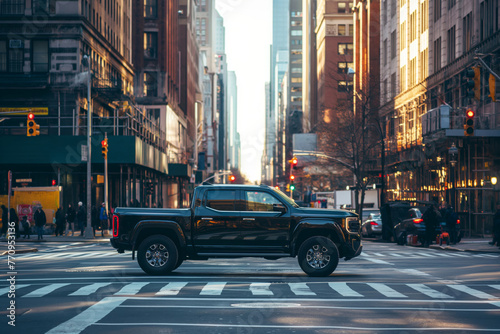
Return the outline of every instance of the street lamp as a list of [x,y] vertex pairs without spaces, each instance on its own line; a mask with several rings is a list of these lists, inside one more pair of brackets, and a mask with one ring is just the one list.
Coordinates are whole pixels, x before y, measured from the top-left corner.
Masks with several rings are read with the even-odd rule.
[[91,195],[92,195],[91,172],[91,144],[92,122],[92,109],[91,86],[92,82],[91,77],[91,60],[88,55],[84,55],[82,61],[82,65],[88,69],[87,84],[87,126],[87,184],[87,209],[86,207],[87,215],[87,225],[85,231],[85,238],[88,239],[93,238],[93,232],[91,224],[91,212],[92,200]]
[[457,162],[457,158],[458,150],[454,143],[452,143],[451,147],[450,147],[448,152],[450,157],[450,163],[452,167],[455,167]]

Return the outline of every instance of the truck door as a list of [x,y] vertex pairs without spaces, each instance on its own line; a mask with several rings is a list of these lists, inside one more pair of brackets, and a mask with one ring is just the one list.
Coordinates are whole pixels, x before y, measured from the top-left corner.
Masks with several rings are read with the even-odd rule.
[[284,252],[289,245],[290,225],[290,213],[287,208],[287,206],[271,193],[259,190],[242,190],[242,201],[243,206],[241,214],[241,244],[247,246],[249,251],[256,252],[256,251],[265,252]]
[[194,211],[194,228],[193,241],[198,253],[209,253],[226,252],[239,242],[240,234],[238,228],[238,224],[240,220],[240,213],[236,207],[238,190],[234,189],[209,189],[204,193],[201,205],[197,206]]

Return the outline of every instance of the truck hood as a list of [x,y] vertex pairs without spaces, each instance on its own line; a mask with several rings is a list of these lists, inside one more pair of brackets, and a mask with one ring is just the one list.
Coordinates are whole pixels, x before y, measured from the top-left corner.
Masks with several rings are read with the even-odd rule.
[[329,209],[307,208],[294,208],[295,213],[299,215],[303,215],[311,217],[330,217],[330,218],[334,217],[338,218],[353,217],[358,217],[355,213],[348,211],[345,210]]

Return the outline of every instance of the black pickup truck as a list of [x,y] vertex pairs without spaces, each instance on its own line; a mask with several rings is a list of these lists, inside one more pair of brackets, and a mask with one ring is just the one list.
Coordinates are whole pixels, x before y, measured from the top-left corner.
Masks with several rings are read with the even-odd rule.
[[202,260],[213,258],[259,257],[271,260],[286,257],[298,257],[299,264],[303,271],[310,276],[329,276],[336,268],[340,258],[351,259],[359,255],[362,250],[359,219],[357,215],[347,211],[307,208],[301,208],[292,200],[279,190],[266,186],[228,185],[202,185],[195,189],[191,208],[181,209],[160,209],[116,208],[112,222],[113,229],[112,246],[122,253],[126,250],[132,251],[132,260],[137,250],[137,259],[140,266],[146,273],[153,275],[167,274],[179,267],[185,259]]

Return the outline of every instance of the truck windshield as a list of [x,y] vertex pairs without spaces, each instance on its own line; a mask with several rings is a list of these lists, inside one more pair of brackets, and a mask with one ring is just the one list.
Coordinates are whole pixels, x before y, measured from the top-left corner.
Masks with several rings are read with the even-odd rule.
[[281,198],[288,203],[294,207],[298,208],[299,206],[300,205],[296,204],[294,200],[289,197],[284,193],[280,190],[275,188],[272,188],[275,193]]

